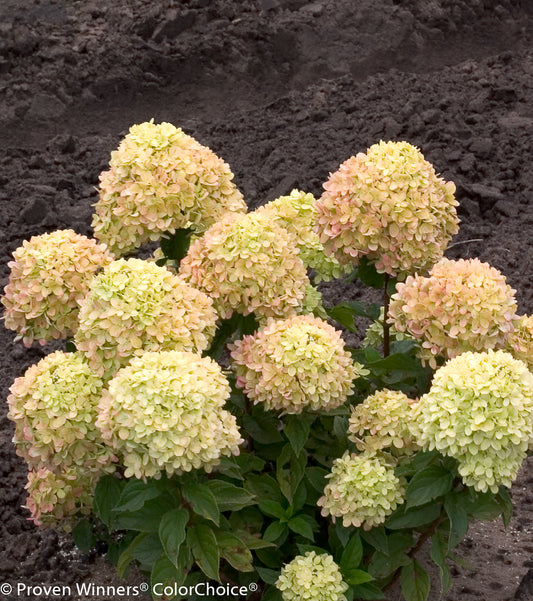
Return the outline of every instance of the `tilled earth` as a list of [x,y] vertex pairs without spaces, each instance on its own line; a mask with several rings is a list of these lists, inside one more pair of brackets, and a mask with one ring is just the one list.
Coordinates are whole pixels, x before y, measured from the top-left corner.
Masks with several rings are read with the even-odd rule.
[[[98,176],[129,126],[150,119],[173,122],[228,161],[250,208],[298,187],[320,196],[322,184],[343,160],[380,140],[406,140],[418,146],[444,178],[456,182],[462,224],[448,257],[478,257],[502,271],[516,290],[520,312],[533,313],[533,54],[531,49],[533,9],[531,0],[336,0],[170,0],[153,2],[149,0],[3,0],[0,6],[0,288],[6,284],[11,253],[25,238],[64,227],[90,236],[91,206],[97,199]],[[87,582],[119,582],[100,558],[78,554],[67,537],[34,528],[24,511],[26,470],[11,444],[12,426],[5,416],[5,402],[0,411],[1,539],[0,582],[37,584]],[[524,601],[533,599],[533,460],[529,458],[512,490],[516,516],[506,530],[500,522],[474,524],[459,551],[471,565],[453,568],[454,584],[444,601]],[[1,328],[0,397],[5,400],[12,381],[51,349],[36,347],[28,351]],[[323,289],[328,302],[336,302],[345,296],[347,288],[330,284]],[[357,289],[350,289],[352,298],[363,294]],[[440,599],[436,586],[430,601]]]

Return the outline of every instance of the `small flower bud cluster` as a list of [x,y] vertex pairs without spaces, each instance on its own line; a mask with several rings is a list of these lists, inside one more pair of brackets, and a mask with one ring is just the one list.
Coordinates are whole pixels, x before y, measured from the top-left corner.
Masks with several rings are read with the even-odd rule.
[[290,414],[301,413],[304,409],[317,410],[330,410],[344,403],[353,391],[352,381],[364,373],[362,366],[354,363],[350,354],[345,349],[341,334],[326,322],[310,315],[301,315],[282,320],[274,321],[254,334],[245,337],[231,346],[232,367],[237,376],[237,384],[254,403],[263,403],[266,409],[278,409]]
[[185,280],[212,298],[217,311],[222,318],[229,318],[234,310],[246,316],[254,311],[258,318],[265,319],[269,317],[284,318],[300,309],[309,281],[293,237],[284,227],[261,218],[255,212],[244,215],[231,215],[211,227],[203,236],[192,243],[186,256],[181,262],[179,273]]
[[110,265],[92,281],[89,293],[82,303],[79,317],[80,323],[75,339],[77,348],[85,352],[91,366],[101,376],[107,379],[121,367],[126,365],[132,357],[139,356],[145,351],[168,350],[188,350],[201,352],[207,348],[214,334],[217,317],[209,297],[192,287],[163,267],[158,266],[154,263],[137,259],[119,259]]
[[110,169],[100,174],[100,198],[96,205],[92,224],[97,239],[106,243],[116,256],[121,256],[149,241],[158,240],[165,231],[173,233],[179,228],[190,228],[201,233],[220,219],[228,211],[246,212],[246,206],[240,193],[232,181],[233,175],[228,165],[207,148],[169,123],[154,124],[152,121],[132,126],[128,134],[111,156]]
[[389,321],[395,329],[401,332],[407,331],[423,344],[418,356],[434,368],[436,364],[435,357],[440,355],[451,359],[465,351],[480,351],[502,347],[512,330],[517,308],[514,290],[507,284],[504,276],[496,269],[478,259],[459,260],[455,261],[443,258],[431,271],[428,277],[418,276],[408,276],[405,282],[396,284],[396,293],[392,295],[389,310]]
[[522,362],[514,358],[506,351],[490,351],[482,353],[466,352],[449,361],[436,372],[430,391],[422,396],[415,410],[417,442],[425,449],[435,449],[458,460],[460,473],[466,485],[473,486],[476,490],[497,492],[500,485],[510,487],[533,439],[533,376]]
[[523,361],[532,372],[533,370],[533,315],[522,315],[513,320],[514,331],[507,338],[504,349],[512,354],[515,358]]
[[167,475],[202,468],[209,472],[218,464],[222,455],[238,454],[242,441],[234,416],[222,408],[230,393],[230,387],[218,364],[209,358],[203,358],[194,353],[178,351],[146,352],[120,370],[110,382],[100,401],[97,427],[101,430],[104,440],[120,453],[127,477],[145,478],[150,477],[160,478],[165,471]]
[[48,340],[68,337],[73,335],[78,325],[78,303],[87,293],[90,281],[98,270],[110,263],[113,259],[104,246],[71,230],[59,230],[52,233],[35,236],[14,251],[13,256],[14,260],[8,263],[11,273],[1,301],[5,308],[5,327],[18,332],[17,339],[22,339],[26,346],[30,346],[35,339],[44,345]]
[[318,554],[313,550],[302,555],[297,556],[282,568],[280,576],[276,583],[276,587],[281,591],[283,601],[346,601],[345,593],[349,587],[343,580],[339,567],[332,556],[326,553]]
[[316,204],[318,214],[317,231],[327,253],[335,256],[341,264],[357,264],[363,255],[374,263],[378,271],[394,276],[404,273],[426,271],[441,258],[450,239],[458,230],[454,184],[443,180],[436,175],[433,166],[427,162],[417,148],[406,142],[381,142],[370,147],[366,154],[360,153],[344,162],[324,185],[325,191]]
[[[379,348],[383,343],[383,332],[384,312],[384,308],[381,306],[379,318],[370,324],[365,333],[365,337],[361,343],[362,347],[370,347]],[[390,341],[412,340],[413,338],[409,333],[399,332],[393,328],[389,328],[389,333]]]
[[360,451],[377,451],[385,449],[389,449],[396,454],[412,454],[418,448],[413,439],[410,428],[413,417],[413,406],[416,406],[416,401],[409,399],[403,392],[384,389],[368,397],[360,404],[352,408],[352,412],[349,422],[349,437],[356,445]]
[[331,473],[327,476],[330,480],[324,490],[324,494],[316,503],[322,508],[321,515],[326,516],[331,515],[333,519],[342,518],[343,526],[363,527],[366,531],[384,522],[404,500],[406,491],[406,484],[403,478],[399,479],[395,474],[392,462],[383,455],[367,451],[360,454],[350,454],[347,450],[344,455],[334,461]]

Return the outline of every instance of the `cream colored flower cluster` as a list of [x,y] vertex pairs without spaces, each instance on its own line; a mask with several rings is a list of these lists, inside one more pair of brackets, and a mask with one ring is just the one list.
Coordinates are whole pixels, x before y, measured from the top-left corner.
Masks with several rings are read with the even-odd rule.
[[314,270],[315,274],[314,279],[316,283],[341,277],[351,270],[351,266],[341,266],[335,257],[326,255],[318,235],[314,230],[316,225],[317,213],[315,206],[316,200],[312,194],[295,189],[288,195],[282,196],[262,206],[255,211],[257,215],[269,221],[274,221],[286,229],[295,237],[301,258],[305,266]]
[[490,490],[496,493],[500,485],[510,487],[533,439],[533,376],[522,362],[514,358],[507,351],[489,351],[481,353],[466,352],[449,361],[436,372],[430,391],[422,396],[415,411],[417,441],[423,447],[430,450],[435,449],[458,460],[460,473],[465,484],[483,492]]
[[441,258],[450,239],[458,230],[454,184],[443,180],[436,175],[434,169],[417,148],[406,142],[381,142],[370,147],[366,154],[360,153],[344,162],[324,185],[325,192],[317,202],[317,231],[327,253],[335,256],[341,264],[357,264],[364,255],[374,263],[378,271],[395,276],[399,274],[426,271]]
[[339,567],[332,556],[326,553],[318,554],[313,550],[302,555],[297,556],[282,568],[280,576],[276,583],[276,587],[281,591],[283,601],[346,601],[345,593],[349,587],[343,580]]
[[234,310],[246,316],[254,311],[258,318],[285,317],[300,309],[309,280],[304,266],[299,256],[294,237],[285,229],[275,223],[263,219],[254,212],[244,215],[231,215],[211,227],[203,236],[192,243],[186,256],[181,262],[179,274],[188,282],[212,298],[217,311],[222,318],[229,318]]
[[86,353],[92,368],[107,379],[121,367],[126,365],[132,357],[139,356],[145,351],[168,350],[188,350],[201,352],[207,348],[214,334],[217,317],[210,299],[203,293],[192,287],[163,267],[159,267],[154,263],[137,259],[119,259],[111,264],[91,282],[89,293],[82,303],[79,318],[80,323],[75,338],[77,348]]
[[351,416],[349,422],[349,437],[356,445],[360,451],[376,451],[388,449],[397,454],[412,454],[418,448],[413,439],[410,427],[413,417],[413,409],[416,405],[416,401],[408,398],[403,392],[384,389],[368,397],[360,404],[352,408]]
[[96,238],[106,243],[116,256],[120,256],[151,240],[158,240],[164,232],[173,232],[181,228],[191,228],[198,232],[203,232],[211,225],[220,220],[226,211],[246,212],[246,206],[240,193],[232,181],[233,175],[228,165],[209,149],[169,123],[155,124],[151,121],[130,127],[128,134],[111,156],[110,169],[100,175],[100,198],[96,205],[92,224]]
[[478,259],[461,259],[456,261],[443,258],[430,272],[429,277],[409,276],[404,283],[398,283],[389,308],[389,321],[395,329],[401,332],[407,331],[422,343],[419,358],[436,368],[435,357],[441,355],[447,358],[452,358],[465,351],[482,351],[502,346],[512,331],[517,307],[514,290],[507,284],[504,276],[496,269]]
[[99,431],[96,427],[97,407],[102,391],[102,382],[90,368],[81,353],[66,353],[56,351],[29,368],[24,376],[16,379],[10,390],[8,418],[15,423],[15,434],[13,440],[18,455],[25,459],[29,467],[28,486],[29,496],[27,505],[32,514],[32,519],[38,524],[69,526],[70,522],[59,523],[63,517],[73,517],[81,507],[90,510],[95,485],[100,475],[115,471],[113,450],[105,444]]
[[301,413],[304,409],[317,410],[330,410],[344,403],[353,390],[352,381],[364,373],[362,366],[354,363],[350,354],[345,349],[341,334],[326,322],[310,315],[300,315],[272,322],[254,334],[245,337],[231,346],[232,367],[237,376],[237,384],[254,403],[263,403],[266,409],[278,409],[290,414]]
[[165,472],[169,475],[202,468],[208,472],[219,463],[221,455],[238,454],[242,441],[234,416],[222,408],[230,393],[230,387],[218,364],[209,358],[203,358],[194,353],[181,351],[148,352],[131,361],[130,365],[119,370],[105,391],[100,402],[97,424],[105,440],[119,453],[126,468],[125,476],[141,478],[152,477],[159,478]]
[[341,517],[344,527],[355,526],[368,530],[384,522],[404,500],[406,491],[405,479],[396,477],[393,463],[383,455],[366,451],[360,454],[350,454],[347,450],[344,455],[334,461],[331,473],[326,477],[330,479],[324,490],[324,494],[317,502],[318,506],[322,507],[321,514],[325,516],[331,515],[334,520]]
[[533,370],[533,315],[522,315],[513,320],[514,331],[508,337],[505,344],[504,349],[511,353],[517,359],[524,361],[530,370]]
[[78,303],[86,294],[91,280],[98,270],[110,263],[113,259],[104,246],[71,230],[60,230],[33,237],[13,252],[14,260],[8,263],[11,273],[1,301],[5,308],[5,327],[18,332],[17,339],[22,339],[26,346],[30,346],[36,339],[42,344],[51,339],[65,338],[74,334],[78,324]]

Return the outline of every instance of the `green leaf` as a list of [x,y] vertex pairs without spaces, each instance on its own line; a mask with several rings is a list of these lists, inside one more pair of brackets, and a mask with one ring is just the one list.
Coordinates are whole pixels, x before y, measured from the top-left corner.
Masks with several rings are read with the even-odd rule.
[[94,513],[108,528],[112,528],[112,522],[115,516],[112,511],[119,501],[125,482],[120,480],[113,476],[105,475],[99,479],[95,490],[94,503]]
[[368,531],[361,531],[361,536],[364,541],[375,549],[386,555],[389,555],[389,551],[387,535],[383,526],[378,526],[380,527],[375,527]]
[[164,492],[166,493],[154,499],[145,502],[143,506],[138,510],[118,513],[114,523],[114,527],[119,530],[137,530],[141,532],[158,532],[160,522],[163,515],[176,506],[176,501],[169,492]]
[[493,492],[487,492],[483,493],[470,490],[470,497],[467,511],[468,515],[475,519],[484,520],[492,520],[498,517],[502,512],[502,507]]
[[191,237],[194,232],[192,229],[186,228],[182,228],[173,233],[168,232],[164,234],[160,240],[160,246],[166,259],[174,260],[179,264],[182,258],[186,255],[191,242]]
[[396,572],[398,568],[407,564],[411,561],[410,557],[406,553],[411,548],[413,538],[411,532],[399,532],[389,535],[388,540],[389,554],[385,554],[378,551],[375,552],[368,567],[368,571],[376,578],[381,579],[389,576]]
[[275,521],[270,524],[265,531],[263,535],[263,539],[269,542],[275,542],[279,540],[283,535],[286,535],[287,529],[287,525],[278,521]]
[[246,490],[242,488],[221,480],[210,480],[205,483],[214,496],[219,510],[222,511],[238,511],[243,508],[257,503],[255,496]]
[[349,331],[355,333],[357,329],[354,323],[354,318],[355,314],[351,307],[350,307],[348,303],[341,303],[332,308],[326,308],[326,312],[329,317],[334,320],[338,323],[343,326]]
[[217,530],[215,534],[221,557],[225,559],[232,567],[241,572],[250,572],[255,570],[252,564],[253,559],[252,554],[243,541],[235,535],[227,531]]
[[247,531],[243,530],[237,530],[235,533],[244,543],[251,550],[275,547],[274,543],[266,541],[261,538],[255,536]]
[[350,539],[351,530],[343,526],[342,520],[336,520],[334,528],[335,528],[335,532],[344,550]]
[[[286,444],[279,455],[276,465],[276,477],[281,491],[292,506],[293,501],[293,497],[304,475],[307,461],[307,454],[303,451],[297,455],[295,455],[290,444]],[[283,469],[288,463],[289,469]]]
[[157,583],[163,586],[168,585],[174,585],[175,582],[178,587],[183,584],[187,571],[180,566],[179,568],[173,565],[166,555],[162,555],[154,564],[152,568],[150,581],[152,589]]
[[151,567],[159,557],[161,555],[162,547],[158,538],[152,534],[146,533],[140,533],[135,537],[131,543],[120,556],[117,565],[117,572],[120,577],[124,577],[130,563],[135,559],[142,565]]
[[441,533],[437,531],[431,536],[431,545],[430,556],[434,563],[438,566],[440,575],[441,585],[441,592],[444,593],[448,591],[451,586],[450,569],[446,562],[447,550],[447,545],[443,538]]
[[359,567],[363,554],[363,547],[361,538],[358,532],[355,532],[351,537],[343,552],[340,562],[340,567],[343,572]]
[[261,567],[256,567],[257,572],[262,581],[268,584],[274,585],[277,581],[280,575],[280,571]]
[[504,486],[500,486],[499,491],[496,496],[496,499],[499,504],[501,509],[503,522],[506,527],[509,523],[513,514],[513,505],[512,500],[508,491]]
[[404,504],[390,516],[385,523],[385,526],[390,529],[395,530],[406,528],[415,528],[429,524],[436,520],[439,516],[441,511],[441,503],[433,503],[419,507],[407,508]]
[[444,503],[444,507],[450,523],[448,546],[448,551],[454,548],[464,537],[468,530],[468,515],[465,506],[465,495],[452,493],[446,496]]
[[283,501],[283,496],[280,490],[279,485],[275,479],[272,476],[265,474],[260,475],[252,474],[247,476],[244,486],[249,492],[259,499],[267,499],[277,501],[280,503]]
[[192,506],[195,513],[213,522],[218,526],[220,521],[220,511],[215,496],[211,490],[207,487],[205,483],[187,483],[182,486],[182,492],[184,497]]
[[402,567],[401,574],[401,589],[406,601],[426,601],[429,595],[430,587],[430,579],[428,574],[416,560],[414,560],[407,565]]
[[379,586],[371,582],[367,582],[369,583],[365,583],[353,586],[352,589],[354,594],[354,598],[360,600],[378,600],[385,599],[385,595]]
[[305,471],[306,476],[313,489],[318,492],[323,493],[325,486],[327,482],[326,477],[328,473],[326,469],[318,467],[308,467]]
[[298,534],[310,540],[314,540],[314,531],[312,526],[309,521],[305,519],[305,516],[295,516],[289,520],[288,525],[289,529]]
[[422,451],[419,452],[407,461],[401,462],[396,469],[395,472],[397,476],[411,476],[417,473],[433,463],[433,462],[439,458],[439,455],[438,451]]
[[187,542],[192,552],[194,558],[197,564],[207,577],[214,580],[219,580],[219,563],[220,557],[216,537],[213,531],[209,526],[202,524],[198,524],[189,528],[187,532]]
[[96,541],[93,531],[92,523],[87,518],[79,521],[72,531],[72,534],[75,544],[82,553],[89,553],[92,547],[95,545]]
[[444,468],[437,465],[433,465],[425,468],[414,475],[407,488],[406,499],[408,508],[423,505],[445,494],[451,490],[453,483],[454,476]]
[[253,417],[249,415],[243,415],[243,427],[246,433],[261,444],[271,444],[284,441],[277,427],[277,423],[272,416],[261,416]]
[[132,479],[127,481],[126,485],[123,487],[118,504],[111,510],[116,514],[120,512],[133,512],[142,508],[147,501],[157,498],[162,494],[162,490],[155,485],[153,481],[143,482],[142,480]]
[[352,585],[357,585],[369,582],[373,580],[373,576],[366,572],[362,570],[356,568],[352,568],[347,570],[343,570],[343,579],[347,584]]
[[266,499],[259,502],[259,509],[266,515],[277,518],[281,520],[286,519],[286,511],[284,507],[280,503],[276,501]]
[[302,451],[309,436],[312,423],[316,417],[314,416],[288,415],[285,419],[285,425],[283,430],[293,449],[295,454],[298,455]]
[[162,516],[159,528],[159,536],[165,552],[167,556],[174,566],[178,568],[178,559],[180,548],[186,537],[186,529],[189,519],[189,514],[184,508],[176,508],[167,512]]
[[385,275],[377,272],[374,264],[369,261],[366,257],[362,257],[357,268],[357,277],[366,285],[378,289],[383,289],[385,281]]
[[276,587],[272,586],[268,586],[262,596],[260,601],[284,601],[281,593]]

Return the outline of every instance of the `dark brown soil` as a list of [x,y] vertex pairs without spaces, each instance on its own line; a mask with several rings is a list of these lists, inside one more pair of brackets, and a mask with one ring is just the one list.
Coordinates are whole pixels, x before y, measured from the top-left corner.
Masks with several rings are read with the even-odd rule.
[[[303,0],[82,0],[1,0],[0,9],[0,288],[7,283],[9,255],[26,238],[66,226],[88,235],[99,173],[107,166],[109,155],[131,124],[153,119],[177,124],[228,161],[251,208],[298,187],[319,196],[322,182],[342,161],[381,139],[403,139],[417,145],[443,176],[456,182],[462,225],[449,257],[478,257],[501,270],[516,290],[521,312],[533,312],[533,65],[532,40],[533,2],[527,0]],[[34,528],[23,509],[26,472],[11,443],[12,426],[5,416],[5,403],[0,423],[1,535],[0,583],[67,584],[82,581],[104,584],[114,577],[98,558],[77,554],[69,538]],[[474,524],[460,550],[472,566],[454,568],[454,586],[445,601],[533,600],[533,461],[529,459],[512,491],[517,513],[506,531],[500,522]],[[1,328],[0,398],[6,398],[11,381],[50,349],[26,350]],[[340,297],[340,288],[329,287],[328,300]],[[431,595],[431,601],[438,599],[438,588]]]

